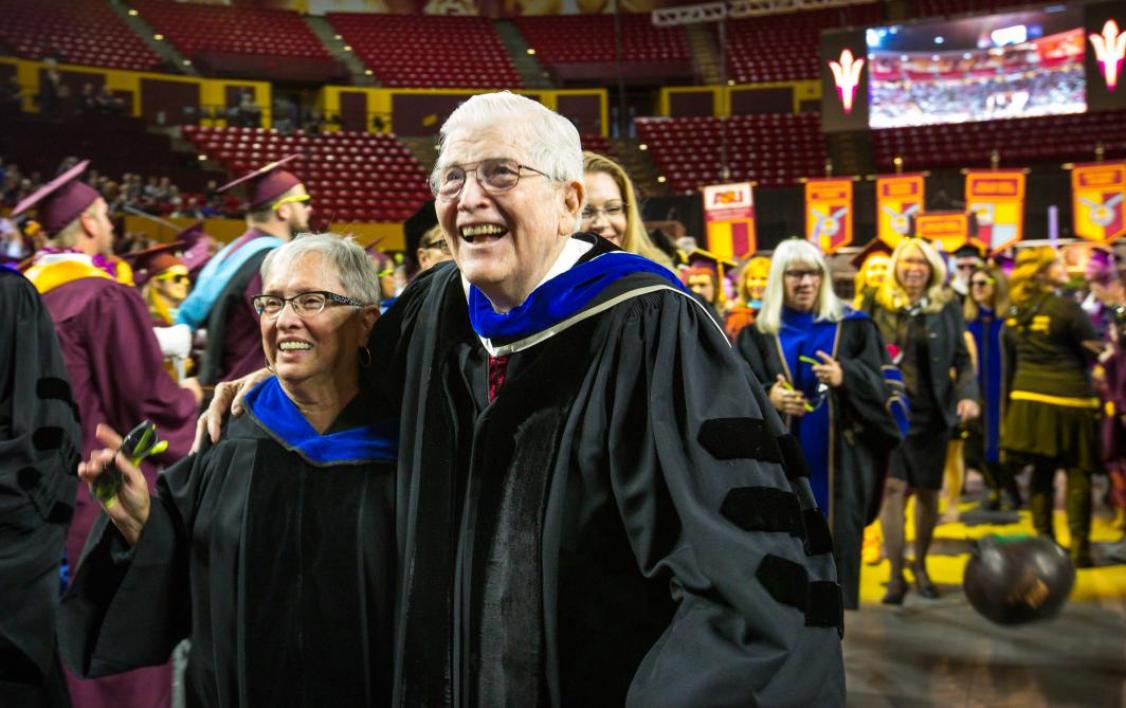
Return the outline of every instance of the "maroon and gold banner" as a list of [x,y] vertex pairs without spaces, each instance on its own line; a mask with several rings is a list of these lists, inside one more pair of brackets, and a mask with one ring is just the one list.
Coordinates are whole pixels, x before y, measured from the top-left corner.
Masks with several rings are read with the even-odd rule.
[[1023,219],[1026,177],[1024,171],[982,171],[968,170],[965,175],[966,211],[975,215],[977,224],[976,241],[993,253],[1003,250],[1023,238]]
[[1113,162],[1075,165],[1072,170],[1073,208],[1074,235],[1096,242],[1107,243],[1126,234],[1126,162]]
[[806,238],[819,246],[823,253],[832,254],[840,248],[851,244],[853,239],[853,180],[849,178],[829,178],[825,179],[811,179],[805,183]]
[[965,212],[932,212],[919,215],[915,222],[915,235],[941,245],[944,251],[953,252],[965,244],[969,238],[969,214]]
[[707,247],[716,257],[739,260],[749,257],[756,249],[753,186],[751,182],[703,186],[704,211],[707,235]]
[[906,175],[882,176],[877,178],[876,193],[877,223],[877,238],[894,247],[904,238],[912,236],[913,230],[913,220],[923,213],[925,208],[925,176],[921,174],[904,174]]

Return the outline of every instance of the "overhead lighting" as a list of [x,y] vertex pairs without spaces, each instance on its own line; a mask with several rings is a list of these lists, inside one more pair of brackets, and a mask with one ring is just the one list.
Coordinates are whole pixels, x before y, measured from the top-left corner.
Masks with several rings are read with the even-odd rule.
[[353,50],[352,49],[351,45],[345,45],[343,48],[343,50],[347,52],[351,52]]
[[368,76],[372,76],[373,74],[372,70],[368,69],[367,68],[364,72],[365,75]]
[[648,148],[647,144],[641,143],[643,144],[639,144],[638,149],[642,151],[646,151]]
[[129,9],[127,13],[131,16],[136,16],[140,13],[135,9]]
[[533,48],[528,47],[530,48],[527,49],[527,54],[530,55],[535,55],[537,51]]
[[335,34],[334,37],[335,40],[342,40],[342,35],[338,34]]
[[657,182],[660,183],[665,183],[666,181],[666,177],[662,175],[657,177]]
[[206,161],[208,159],[207,155],[203,154],[199,154],[198,156],[198,160],[202,162],[202,161]]
[[188,59],[184,59],[181,63],[185,66],[189,66],[193,63]]
[[727,84],[729,86],[734,86],[736,83],[734,79],[728,79]]
[[159,34],[154,34],[153,38],[157,41],[162,41],[164,40],[164,36],[165,35],[157,33]]

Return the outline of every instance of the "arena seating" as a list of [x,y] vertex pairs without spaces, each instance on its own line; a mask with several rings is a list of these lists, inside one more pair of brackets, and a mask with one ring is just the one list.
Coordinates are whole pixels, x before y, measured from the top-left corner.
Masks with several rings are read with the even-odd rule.
[[729,21],[727,25],[729,76],[739,83],[754,83],[816,79],[819,75],[819,47],[821,30],[839,27],[875,25],[884,22],[883,3],[876,3],[766,16]]
[[1009,8],[1016,6],[1024,6],[1030,4],[1025,0],[918,0],[915,4],[915,17],[924,17],[970,13],[979,14],[986,14],[1002,12]]
[[523,84],[489,19],[475,17],[382,15],[351,13],[329,13],[325,16],[358,56],[384,85],[397,87],[484,88],[517,88]]
[[286,136],[274,130],[250,128],[216,128],[185,126],[182,133],[203,154],[223,165],[234,175],[239,175],[288,155],[298,153],[308,156],[309,162],[298,161],[295,171],[304,181],[313,198],[317,215],[333,222],[389,222],[406,220],[430,195],[425,169],[394,135],[342,131],[318,135],[309,135],[300,130]]
[[[731,180],[752,180],[763,186],[791,185],[801,178],[823,175],[826,152],[817,114],[763,114],[731,117],[727,123],[727,151]],[[637,120],[638,136],[647,144],[653,160],[665,176],[673,193],[694,193],[700,185],[720,181],[720,122],[715,117],[690,117],[686,118],[646,118]]]
[[289,11],[148,0],[135,0],[133,5],[156,31],[163,34],[181,53],[193,59],[202,52],[218,52],[227,54],[265,55],[323,60],[331,59],[328,52],[297,12]]
[[34,2],[23,0],[0,0],[0,42],[17,56],[32,59],[54,57],[66,63],[134,70],[151,70],[160,66],[161,60],[114,12],[105,2],[94,0],[57,0]]
[[910,170],[945,167],[955,168],[990,165],[990,152],[995,148],[999,151],[1002,166],[1022,166],[1048,162],[1093,161],[1096,142],[1103,142],[1107,158],[1126,157],[1126,111],[1096,113],[892,129],[873,131],[873,147],[877,168],[886,171],[892,169],[894,157],[903,156],[906,168]]
[[584,134],[580,136],[582,148],[587,151],[593,152],[610,157],[615,157],[615,151],[608,139],[598,134]]
[[[518,18],[515,23],[542,64],[549,67],[561,64],[600,64],[613,63],[615,59],[614,18],[606,15],[572,15],[568,16],[543,16]],[[685,33],[681,27],[668,28],[654,27],[648,14],[622,14],[623,32],[623,61],[631,63],[654,63],[691,62],[691,56]]]

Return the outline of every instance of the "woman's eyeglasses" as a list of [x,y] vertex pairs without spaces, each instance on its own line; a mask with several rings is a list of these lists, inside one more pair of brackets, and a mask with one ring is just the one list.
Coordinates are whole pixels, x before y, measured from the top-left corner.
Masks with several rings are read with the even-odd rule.
[[993,280],[976,280],[971,280],[970,285],[973,287],[985,287],[990,286],[994,284]]
[[620,217],[626,212],[626,203],[611,203],[600,209],[588,205],[581,211],[581,216],[584,221],[594,221],[599,215],[603,215],[608,219],[612,219]]
[[299,317],[305,318],[313,316],[323,311],[328,302],[343,305],[357,307],[363,307],[367,304],[358,300],[326,291],[311,291],[301,293],[289,298],[264,294],[256,296],[252,299],[252,305],[259,316],[274,318],[279,315],[288,302]]

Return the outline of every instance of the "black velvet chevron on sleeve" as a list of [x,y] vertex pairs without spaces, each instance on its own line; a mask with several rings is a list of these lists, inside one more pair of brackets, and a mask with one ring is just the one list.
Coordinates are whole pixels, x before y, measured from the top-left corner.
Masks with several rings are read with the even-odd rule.
[[802,513],[798,499],[793,493],[769,487],[743,487],[731,489],[726,495],[720,509],[722,515],[736,525],[746,531],[767,532],[784,532],[799,538],[803,537]]
[[719,460],[744,459],[753,459],[765,462],[782,462],[783,457],[775,438],[769,431],[764,420],[741,417],[734,418],[718,418],[706,420],[701,426],[698,436],[699,443],[711,454]]

